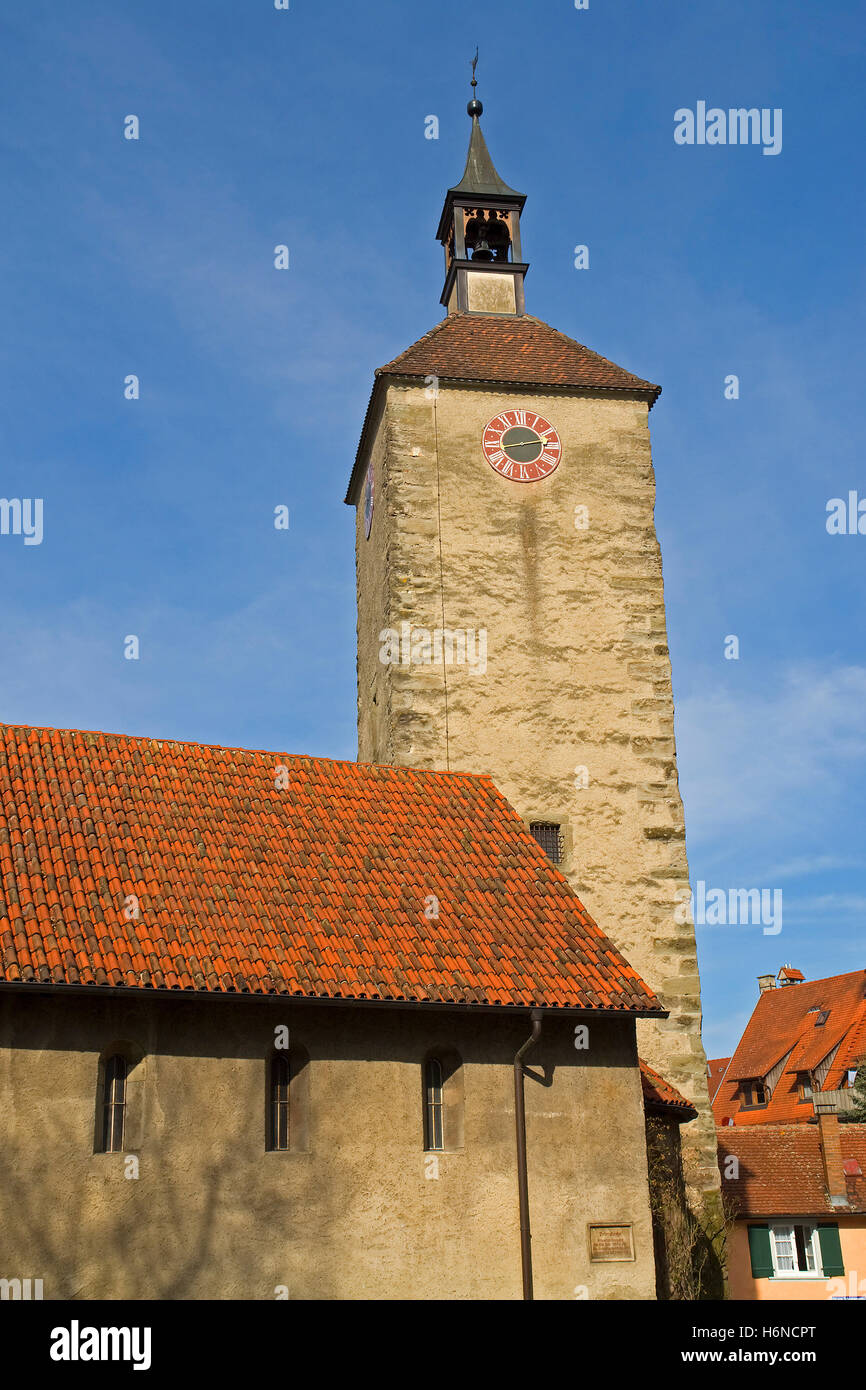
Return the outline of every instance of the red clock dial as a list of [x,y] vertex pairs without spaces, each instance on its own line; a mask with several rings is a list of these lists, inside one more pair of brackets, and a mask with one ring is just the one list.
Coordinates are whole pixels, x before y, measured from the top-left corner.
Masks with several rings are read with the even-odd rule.
[[562,450],[561,441],[553,425],[543,417],[531,410],[512,409],[504,411],[494,417],[485,426],[482,437],[482,446],[486,459],[496,471],[512,481],[528,482],[541,480],[553,472],[560,462]]

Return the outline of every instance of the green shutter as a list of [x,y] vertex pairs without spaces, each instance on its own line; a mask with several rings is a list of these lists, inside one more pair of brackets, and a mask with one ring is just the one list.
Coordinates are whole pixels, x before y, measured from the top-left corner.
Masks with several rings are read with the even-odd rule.
[[838,1224],[832,1223],[818,1223],[818,1229],[819,1243],[824,1277],[831,1277],[843,1276],[845,1272],[842,1255]]
[[748,1232],[752,1276],[756,1278],[768,1278],[773,1277],[774,1270],[771,1249],[771,1237],[768,1225],[749,1225]]

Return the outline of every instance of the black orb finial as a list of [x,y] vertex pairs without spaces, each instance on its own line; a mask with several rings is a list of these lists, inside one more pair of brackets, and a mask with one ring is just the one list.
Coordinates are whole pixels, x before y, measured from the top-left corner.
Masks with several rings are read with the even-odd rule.
[[467,105],[467,112],[472,118],[480,117],[483,112],[483,105],[481,101],[475,98],[473,98]]

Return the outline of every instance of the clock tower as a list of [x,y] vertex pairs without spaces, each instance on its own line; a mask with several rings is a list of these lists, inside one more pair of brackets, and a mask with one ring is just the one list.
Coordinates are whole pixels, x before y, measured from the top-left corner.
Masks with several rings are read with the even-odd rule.
[[606,933],[662,999],[671,1017],[638,1025],[640,1055],[693,1101],[700,1116],[682,1132],[686,1174],[693,1203],[715,1202],[719,1184],[714,1126],[708,1098],[694,929],[680,906],[689,892],[683,808],[678,785],[661,559],[654,523],[654,478],[647,417],[661,391],[526,312],[520,220],[526,198],[504,182],[493,165],[480,125],[481,103],[472,99],[469,152],[462,180],[448,190],[437,234],[445,250],[444,319],[377,372],[346,500],[357,508],[359,760],[488,774],[520,813]]

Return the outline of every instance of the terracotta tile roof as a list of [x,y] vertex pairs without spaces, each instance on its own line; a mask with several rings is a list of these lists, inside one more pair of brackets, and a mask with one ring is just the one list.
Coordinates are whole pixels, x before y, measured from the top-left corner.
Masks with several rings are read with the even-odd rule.
[[374,384],[345,501],[352,505],[363,464],[370,427],[380,393],[390,377],[423,378],[431,374],[444,380],[485,382],[528,386],[572,388],[615,392],[647,399],[651,408],[661,391],[661,387],[632,374],[533,316],[503,316],[462,313],[451,313],[396,358],[376,370]]
[[[832,1206],[827,1192],[817,1124],[788,1126],[772,1124],[749,1128],[725,1127],[716,1131],[723,1192],[735,1202],[738,1215],[756,1217],[783,1215],[818,1216],[827,1213],[840,1214],[840,1209]],[[840,1125],[840,1141],[849,1202],[854,1211],[866,1211],[866,1125]],[[739,1177],[735,1179],[725,1177],[725,1160],[731,1154],[739,1161]]]
[[783,966],[778,973],[777,978],[786,980],[792,982],[802,982],[805,978],[802,972],[798,969],[788,966]]
[[708,1088],[711,1102],[721,1082],[730,1063],[731,1057],[726,1058],[716,1059],[709,1060],[707,1064],[708,1072]]
[[[846,1070],[866,1054],[866,971],[855,972],[763,991],[712,1103],[717,1124],[723,1125],[732,1117],[737,1127],[807,1121],[814,1117],[812,1103],[800,1100],[797,1072],[813,1071],[837,1049],[822,1086],[822,1090],[837,1090]],[[741,1111],[737,1084],[744,1079],[765,1077],[780,1062],[784,1067],[766,1108]],[[823,1011],[828,1011],[824,1024],[817,1023]]]
[[661,1107],[667,1112],[677,1112],[675,1116],[681,1123],[697,1117],[697,1110],[673,1085],[665,1080],[642,1059],[639,1059],[642,1086],[645,1108]]
[[[662,1011],[657,1000],[603,934],[489,778],[85,732],[0,726],[0,981],[293,995],[311,997],[647,1012]],[[439,919],[426,920],[433,896],[439,901]],[[287,770],[287,789],[274,786],[281,766]]]
[[478,380],[507,383],[530,383],[545,386],[582,387],[652,395],[654,401],[662,388],[626,371],[532,315],[502,316],[452,313],[400,355],[376,371],[376,376],[393,375],[421,377],[431,374],[450,380]]

